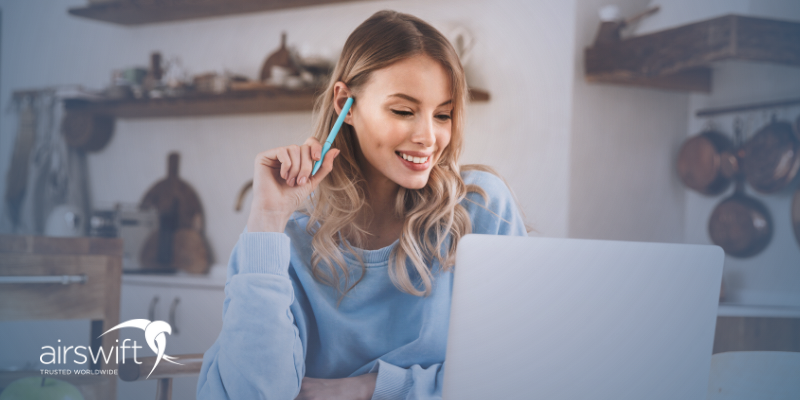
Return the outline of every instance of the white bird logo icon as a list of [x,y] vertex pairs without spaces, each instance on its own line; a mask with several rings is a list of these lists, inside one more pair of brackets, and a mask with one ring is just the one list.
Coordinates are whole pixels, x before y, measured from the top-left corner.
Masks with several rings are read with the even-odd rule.
[[184,365],[171,360],[177,360],[177,358],[165,354],[166,342],[166,338],[165,334],[172,334],[171,326],[167,322],[158,320],[152,322],[146,319],[132,319],[114,326],[99,336],[98,338],[110,332],[120,328],[130,327],[142,329],[144,332],[146,342],[153,351],[157,354],[157,358],[152,370],[146,379],[151,375],[162,358],[169,362],[179,365]]

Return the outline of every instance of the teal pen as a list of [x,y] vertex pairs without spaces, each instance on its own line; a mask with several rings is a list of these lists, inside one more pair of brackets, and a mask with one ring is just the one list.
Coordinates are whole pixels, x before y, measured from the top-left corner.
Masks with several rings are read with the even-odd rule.
[[311,176],[315,175],[321,166],[325,156],[327,152],[328,152],[340,129],[348,112],[352,105],[354,100],[352,97],[349,97],[346,102],[340,113],[325,142],[322,149],[320,160],[316,161],[313,168]]

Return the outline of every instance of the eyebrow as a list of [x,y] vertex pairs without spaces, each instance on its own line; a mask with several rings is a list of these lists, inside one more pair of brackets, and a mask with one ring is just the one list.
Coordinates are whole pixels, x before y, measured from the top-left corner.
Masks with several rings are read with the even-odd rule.
[[[389,97],[398,97],[412,102],[416,104],[420,104],[421,102],[417,99],[408,95],[401,93],[396,93],[388,96]],[[452,99],[444,102],[439,105],[440,106],[446,105],[452,103]]]

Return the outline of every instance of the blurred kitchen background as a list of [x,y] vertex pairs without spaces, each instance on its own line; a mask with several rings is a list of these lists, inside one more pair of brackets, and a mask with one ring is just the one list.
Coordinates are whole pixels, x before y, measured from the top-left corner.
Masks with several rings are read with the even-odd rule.
[[[737,177],[747,162],[734,144],[750,140],[751,154],[769,154],[733,199],[739,202],[715,214],[717,242],[727,246],[716,351],[728,342],[800,352],[800,198],[797,171],[800,161],[800,86],[800,1],[789,0],[342,1],[309,1],[310,6],[266,8],[291,2],[238,0],[207,14],[198,8],[223,1],[155,0],[64,0],[55,2],[0,0],[0,193],[4,193],[0,234],[122,237],[124,248],[120,320],[143,318],[168,320],[180,330],[170,338],[168,354],[203,353],[219,332],[226,262],[246,222],[251,194],[245,191],[257,152],[278,146],[302,143],[312,132],[312,91],[335,60],[351,30],[379,9],[391,9],[416,15],[441,30],[459,48],[474,98],[468,108],[464,162],[490,164],[510,183],[536,236],[710,244],[709,221],[719,203],[734,195]],[[77,323],[45,331],[41,321],[5,322],[2,332],[18,341],[0,340],[2,367],[11,368],[37,361],[40,346],[66,337],[84,341],[89,329]],[[155,390],[155,382],[118,383],[119,398],[139,398],[139,390]],[[189,398],[197,378],[175,380],[176,398]],[[712,129],[722,135],[700,137],[681,152],[687,140]],[[724,333],[748,331],[771,332],[744,338]],[[773,179],[759,192],[750,179]],[[773,135],[755,144],[756,133]],[[666,32],[690,24],[695,28]]]

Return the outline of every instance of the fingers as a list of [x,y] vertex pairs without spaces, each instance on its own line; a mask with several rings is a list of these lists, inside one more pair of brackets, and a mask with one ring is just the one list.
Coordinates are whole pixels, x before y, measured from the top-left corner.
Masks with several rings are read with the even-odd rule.
[[310,146],[304,145],[300,147],[301,159],[301,165],[297,180],[297,185],[300,186],[304,185],[308,180],[312,171],[314,163],[312,159],[312,150]]
[[295,186],[297,181],[298,175],[299,174],[302,162],[301,155],[300,146],[294,145],[285,147],[290,157],[291,161],[291,165],[289,168],[288,174],[286,178],[286,183],[290,186]]
[[263,164],[273,168],[280,168],[280,176],[285,179],[288,175],[289,170],[292,164],[290,156],[286,148],[275,148],[264,153],[269,153],[264,157],[265,163]]
[[331,172],[335,158],[340,154],[340,149],[330,149],[327,153],[320,168],[315,175],[310,178],[310,182],[315,186],[317,185]]
[[321,156],[322,146],[320,142],[314,137],[309,137],[304,144],[304,146],[309,146],[311,151],[310,152],[312,160],[315,161],[319,160]]
[[[286,184],[291,187],[298,186],[302,186],[310,181],[312,172],[315,162],[321,158],[322,146],[315,138],[311,137],[301,146],[293,145],[271,149],[258,154],[256,158],[256,164],[265,166],[275,169],[279,169],[281,178],[285,180]],[[329,157],[331,165],[334,157],[326,156],[326,162]],[[319,170],[317,175],[323,171]],[[332,153],[329,151],[328,156]]]
[[262,165],[266,166],[270,168],[280,168],[282,163],[278,158],[278,154],[281,152],[282,148],[276,148],[268,150],[258,153],[254,162],[258,165]]

